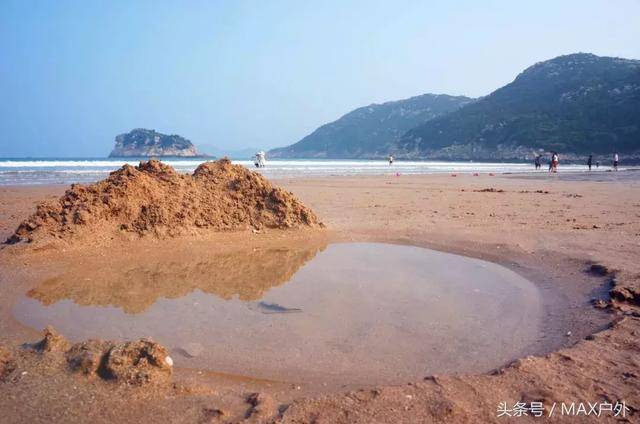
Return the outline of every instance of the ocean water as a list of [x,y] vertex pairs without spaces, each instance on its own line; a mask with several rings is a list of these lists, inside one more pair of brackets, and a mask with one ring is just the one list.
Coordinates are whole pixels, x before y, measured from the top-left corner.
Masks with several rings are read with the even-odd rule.
[[[268,160],[266,168],[256,169],[251,160],[234,160],[233,162],[257,171],[272,179],[329,176],[411,174],[462,173],[512,173],[535,172],[533,165],[528,163],[449,162],[441,161],[397,161],[391,166],[384,160],[331,160],[309,159],[283,160]],[[137,165],[140,159],[80,158],[67,159],[63,158],[31,159],[0,159],[0,185],[27,185],[84,183],[96,181],[103,178],[126,163]],[[191,173],[204,159],[167,158],[162,160],[180,172]],[[572,171],[576,172],[585,171],[586,167],[582,165],[561,165],[560,172]],[[609,170],[609,166],[600,166],[599,171]]]

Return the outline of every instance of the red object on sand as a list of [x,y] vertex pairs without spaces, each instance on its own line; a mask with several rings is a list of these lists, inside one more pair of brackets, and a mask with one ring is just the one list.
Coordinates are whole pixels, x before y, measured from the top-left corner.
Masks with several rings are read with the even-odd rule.
[[474,173],[473,176],[479,176],[479,173]]
[[457,174],[451,174],[452,177],[457,177]]
[[396,172],[396,176],[399,177],[401,174],[398,172]]
[[491,176],[495,176],[495,174],[494,173],[490,173],[487,175]]

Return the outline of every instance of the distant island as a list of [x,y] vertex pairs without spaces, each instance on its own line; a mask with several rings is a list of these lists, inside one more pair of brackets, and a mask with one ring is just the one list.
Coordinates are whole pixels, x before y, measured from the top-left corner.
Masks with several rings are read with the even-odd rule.
[[592,153],[595,160],[610,160],[615,151],[624,156],[625,163],[640,162],[640,61],[582,53],[561,56],[535,64],[526,69],[509,84],[476,100],[463,97],[424,95],[405,100],[363,107],[348,113],[336,121],[322,126],[295,144],[270,151],[269,157],[308,158],[380,158],[393,153],[397,158],[414,159],[502,161],[532,160],[535,155],[549,156],[551,152],[559,152],[563,161],[583,161]]
[[199,154],[195,146],[188,140],[178,135],[168,135],[162,134],[153,130],[138,128],[127,133],[116,136],[115,141],[115,146],[109,157],[190,157],[208,156]]

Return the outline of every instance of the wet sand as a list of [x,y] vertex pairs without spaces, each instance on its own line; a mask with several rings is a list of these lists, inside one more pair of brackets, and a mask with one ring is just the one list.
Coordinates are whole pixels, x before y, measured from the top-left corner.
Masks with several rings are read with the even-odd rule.
[[[265,247],[284,242],[291,246],[306,246],[310,240],[398,243],[432,248],[496,262],[507,267],[536,284],[545,300],[544,313],[555,325],[542,328],[544,339],[538,344],[540,357],[528,357],[496,374],[448,376],[406,382],[410,385],[384,386],[357,391],[356,387],[330,388],[314,383],[289,384],[213,373],[178,367],[174,376],[177,386],[166,390],[150,390],[144,393],[98,381],[84,381],[82,376],[54,373],[53,368],[38,362],[46,378],[33,372],[15,382],[0,384],[0,412],[12,423],[21,417],[63,421],[160,419],[190,422],[211,418],[213,409],[225,410],[224,420],[237,420],[251,414],[250,419],[269,420],[270,415],[286,422],[312,422],[316,416],[327,422],[369,422],[496,421],[496,407],[500,401],[532,400],[589,402],[623,399],[634,408],[640,407],[638,372],[640,352],[638,341],[640,329],[634,292],[638,286],[640,238],[640,183],[629,174],[606,181],[568,181],[564,177],[458,176],[343,177],[280,181],[318,214],[328,227],[326,231],[297,232],[269,231],[263,234],[212,235],[171,241],[199,253],[204,247],[224,252],[250,242]],[[90,246],[65,250],[2,249],[2,342],[13,345],[38,338],[36,331],[13,320],[10,306],[46,273],[58,270],[64,258],[103,255],[105,265],[116,255],[152,255],[164,242],[122,242],[108,247]],[[6,237],[39,198],[61,194],[63,187],[30,187],[26,188],[0,188],[2,237]],[[618,313],[607,313],[593,308],[592,298],[607,299],[613,274],[596,276],[586,272],[593,262],[617,271],[615,286],[629,288],[630,300],[617,302]],[[274,405],[270,413],[254,414],[246,399],[247,392],[259,391],[271,397]],[[279,418],[278,405],[287,405],[286,412]],[[548,354],[549,346],[560,352]],[[119,398],[126,391],[129,400]]]

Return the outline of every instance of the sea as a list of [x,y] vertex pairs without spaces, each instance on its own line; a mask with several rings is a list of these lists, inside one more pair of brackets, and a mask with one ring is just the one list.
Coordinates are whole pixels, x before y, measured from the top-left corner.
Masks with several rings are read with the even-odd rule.
[[[236,163],[261,173],[271,179],[281,179],[332,176],[433,174],[460,173],[525,173],[546,172],[545,168],[536,172],[532,163],[496,163],[474,162],[420,161],[409,161],[397,160],[391,165],[385,160],[286,159],[268,160],[264,168],[255,168],[253,161],[245,159],[231,160]],[[0,185],[41,185],[83,183],[93,182],[105,178],[111,172],[126,164],[137,165],[142,158],[129,158],[123,159],[107,158],[0,158]],[[190,173],[207,158],[163,158],[162,160],[180,172]],[[586,172],[586,165],[561,165],[560,172]],[[610,166],[601,166],[597,171],[610,171]]]

